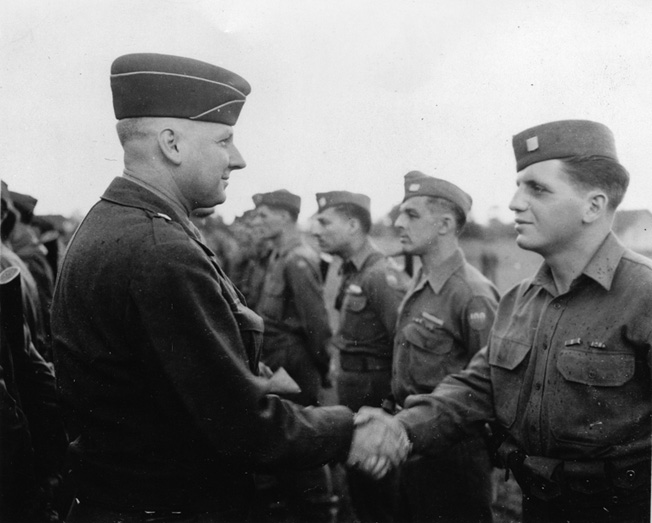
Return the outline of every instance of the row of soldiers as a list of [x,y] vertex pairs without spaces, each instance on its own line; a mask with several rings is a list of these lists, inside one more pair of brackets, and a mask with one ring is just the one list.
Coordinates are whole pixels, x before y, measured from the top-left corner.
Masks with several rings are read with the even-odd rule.
[[[297,224],[302,199],[285,189],[253,196],[255,208],[248,216],[251,235],[250,254],[239,273],[231,274],[252,307],[265,321],[262,360],[275,373],[281,368],[298,384],[301,393],[290,393],[287,397],[305,406],[319,404],[320,388],[330,384],[331,367],[335,369],[336,401],[356,412],[364,406],[382,407],[393,414],[401,409],[406,396],[432,391],[446,375],[462,370],[474,355],[487,341],[499,297],[494,285],[466,261],[457,241],[471,209],[471,197],[452,183],[413,171],[404,176],[405,196],[395,224],[400,235],[403,253],[420,258],[420,269],[411,288],[408,275],[375,246],[371,236],[370,198],[364,194],[336,191],[315,194],[319,211],[311,220],[311,232],[321,252],[339,258],[338,287],[333,306],[339,314],[335,335],[331,333],[322,287],[324,260],[303,238]],[[475,521],[492,521],[491,464],[482,428],[462,445],[456,447],[446,459],[411,458],[398,472],[377,480],[354,468],[347,470],[347,484],[355,514],[360,522],[408,520],[423,521],[439,518]],[[293,492],[288,502],[298,521],[318,520],[318,511],[323,509],[320,520],[326,520],[331,489],[326,468],[320,474],[313,470],[304,477],[284,475],[284,492]],[[332,355],[338,364],[329,364]]]

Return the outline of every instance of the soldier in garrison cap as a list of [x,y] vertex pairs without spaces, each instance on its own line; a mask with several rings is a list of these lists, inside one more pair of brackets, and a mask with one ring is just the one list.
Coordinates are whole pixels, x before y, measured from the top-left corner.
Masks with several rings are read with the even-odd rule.
[[[70,449],[78,502],[67,519],[69,523],[97,521],[245,521],[252,504],[253,474],[257,469],[278,470],[316,467],[333,460],[345,460],[350,450],[371,439],[364,428],[353,431],[353,413],[345,407],[305,408],[270,393],[284,389],[284,382],[259,376],[259,356],[263,327],[262,319],[248,307],[190,221],[191,211],[224,203],[231,174],[246,165],[234,143],[233,128],[251,87],[243,78],[225,69],[192,59],[168,55],[140,54],[118,57],[110,69],[118,136],[124,149],[124,176],[114,179],[78,229],[63,260],[53,299],[52,324],[58,384],[74,441]],[[377,448],[384,446],[380,438],[374,439]]]
[[52,361],[50,327],[50,308],[54,286],[54,274],[48,259],[48,249],[44,246],[32,224],[37,199],[29,195],[10,191],[11,198],[18,213],[18,218],[9,239],[13,250],[20,259],[24,262],[35,282],[41,311],[40,316],[41,320],[40,333],[32,340],[40,354],[48,361]]
[[[302,198],[286,190],[282,189],[252,196],[256,211],[252,226],[259,228],[262,239],[272,243],[272,251],[269,256],[263,284],[256,308],[266,324],[261,359],[274,371],[284,368],[300,387],[301,391],[289,397],[303,405],[318,405],[321,387],[329,378],[330,356],[327,349],[331,331],[323,294],[323,283],[319,266],[319,255],[303,240],[297,224]],[[288,493],[286,502],[291,513],[299,521],[329,520],[331,508],[328,503],[332,495],[330,477],[326,467],[281,478],[282,489]]]
[[[322,251],[338,256],[343,261],[340,267],[341,281],[334,308],[340,313],[338,331],[333,344],[339,351],[339,369],[336,382],[339,402],[355,411],[364,406],[380,407],[391,392],[391,374],[393,343],[398,308],[409,279],[372,242],[369,235],[371,229],[370,200],[368,196],[344,191],[317,193],[318,213],[314,219],[313,232]],[[348,469],[347,474],[349,492],[358,520],[362,522],[383,522],[394,521],[396,516],[395,497],[395,484],[390,477],[376,481],[355,469]]]
[[[451,182],[413,171],[404,176],[405,195],[395,225],[398,229],[403,252],[419,257],[421,264],[400,306],[394,342],[392,391],[397,408],[402,408],[408,396],[430,392],[448,375],[464,369],[473,356],[486,344],[499,297],[495,286],[466,261],[457,240],[466,222],[472,203],[470,196]],[[443,456],[432,457],[419,453],[412,456],[399,470],[402,513],[400,521],[491,521],[491,465],[483,434],[478,429]]]
[[509,207],[515,214],[517,246],[540,254],[544,260],[538,271],[506,293],[500,303],[487,348],[479,352],[466,370],[447,379],[433,394],[409,397],[397,420],[408,430],[416,451],[442,452],[480,421],[492,421],[504,440],[497,453],[516,478],[523,490],[523,522],[530,523],[650,521],[650,460],[652,409],[651,391],[652,309],[652,261],[625,248],[611,231],[614,214],[628,187],[629,175],[617,158],[612,132],[602,124],[581,120],[567,120],[543,124],[526,130],[512,137],[517,167],[517,188]]

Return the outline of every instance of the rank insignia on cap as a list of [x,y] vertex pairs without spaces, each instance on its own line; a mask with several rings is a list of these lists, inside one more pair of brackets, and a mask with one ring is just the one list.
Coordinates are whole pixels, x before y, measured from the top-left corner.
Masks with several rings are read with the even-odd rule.
[[526,140],[526,147],[528,152],[536,151],[539,147],[538,136],[534,136]]
[[325,206],[327,202],[326,198],[322,197],[321,199],[320,197],[319,203],[318,201],[320,207],[324,207]]
[[421,187],[420,184],[412,184],[408,187],[408,191],[413,192],[418,191],[420,188]]

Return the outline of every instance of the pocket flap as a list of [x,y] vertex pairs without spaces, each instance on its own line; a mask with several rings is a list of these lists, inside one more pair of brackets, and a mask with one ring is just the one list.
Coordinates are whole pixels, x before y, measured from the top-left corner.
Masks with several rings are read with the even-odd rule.
[[530,350],[531,346],[528,344],[514,340],[493,335],[491,339],[491,344],[489,348],[489,364],[509,370],[513,370],[523,361]]
[[443,337],[437,335],[438,328],[433,332],[428,331],[426,328],[415,323],[411,322],[403,328],[403,334],[406,340],[413,345],[421,348],[436,354],[444,354],[450,352],[451,348],[451,344],[450,341]]
[[621,386],[633,377],[635,369],[635,360],[633,354],[625,352],[610,352],[573,349],[560,350],[557,362],[557,367],[559,371],[566,380],[587,385],[611,387]]

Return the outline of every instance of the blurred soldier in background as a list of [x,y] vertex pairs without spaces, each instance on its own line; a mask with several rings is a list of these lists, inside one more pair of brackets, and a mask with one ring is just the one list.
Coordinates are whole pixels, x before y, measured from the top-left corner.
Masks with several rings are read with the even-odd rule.
[[48,260],[48,250],[43,244],[32,224],[34,216],[34,210],[37,200],[32,196],[10,191],[10,196],[19,215],[9,240],[13,250],[27,266],[36,283],[41,309],[41,315],[43,323],[44,339],[44,350],[42,354],[48,361],[52,361],[51,348],[50,321],[50,308],[54,286],[54,279],[56,275],[53,271],[51,264]]
[[[57,397],[53,369],[36,350],[31,340],[31,332],[25,320],[24,311],[31,306],[28,297],[22,290],[21,268],[11,265],[0,273],[0,459],[0,521],[23,523],[42,522],[53,523],[59,521],[55,499],[60,482],[67,441]],[[3,191],[2,206],[2,225],[13,220],[10,216],[10,201],[8,192]],[[8,249],[3,246],[3,260]]]
[[[494,285],[466,261],[458,243],[458,237],[464,226],[471,207],[471,198],[454,184],[413,171],[405,176],[405,196],[395,223],[404,251],[421,259],[421,269],[415,274],[412,285],[400,307],[394,353],[394,375],[392,390],[399,410],[409,395],[431,392],[447,375],[464,369],[476,352],[486,345],[499,297]],[[491,503],[491,463],[483,434],[479,430],[454,447],[446,455],[434,458],[419,454],[412,456],[399,470],[403,514],[401,520],[413,522],[433,521],[488,522],[492,520]]]
[[[317,193],[318,213],[313,222],[313,232],[323,252],[336,255],[342,259],[340,288],[336,298],[335,307],[340,313],[339,326],[334,344],[339,350],[339,369],[336,382],[339,402],[355,411],[364,406],[380,407],[391,394],[391,377],[393,342],[398,308],[405,290],[407,276],[392,266],[390,262],[372,243],[369,237],[371,227],[370,200],[366,195],[340,191]],[[395,483],[392,475],[377,481],[354,469],[349,469],[347,474],[349,490],[355,512],[360,521],[365,523],[395,521]]]
[[[257,309],[265,324],[262,361],[274,371],[282,366],[296,382],[302,391],[298,394],[292,395],[292,399],[303,405],[318,405],[322,385],[328,378],[330,360],[327,348],[331,333],[323,296],[323,282],[320,274],[318,254],[303,241],[297,223],[301,202],[299,197],[285,190],[278,190],[273,192],[253,195],[256,211],[252,226],[260,228],[261,238],[272,242],[273,249],[270,255]],[[328,466],[313,470],[279,477],[281,488],[285,490],[289,510],[299,523],[306,521],[329,521],[331,517],[331,481]]]
[[272,249],[273,240],[266,239],[262,236],[260,227],[254,227],[253,222],[255,215],[255,208],[247,211],[241,216],[235,218],[231,226],[231,230],[237,247],[232,251],[229,265],[231,273],[230,277],[236,286],[243,294],[249,307],[256,310],[264,282],[267,266]]
[[23,310],[26,322],[29,329],[32,342],[37,351],[48,361],[52,361],[51,354],[50,332],[46,325],[44,317],[44,308],[42,304],[38,285],[27,265],[13,250],[11,239],[16,226],[24,231],[28,231],[19,220],[20,213],[15,207],[8,187],[4,181],[1,184],[3,218],[1,227],[2,239],[2,248],[0,252],[0,270],[14,266],[20,269],[21,286],[23,297]]

